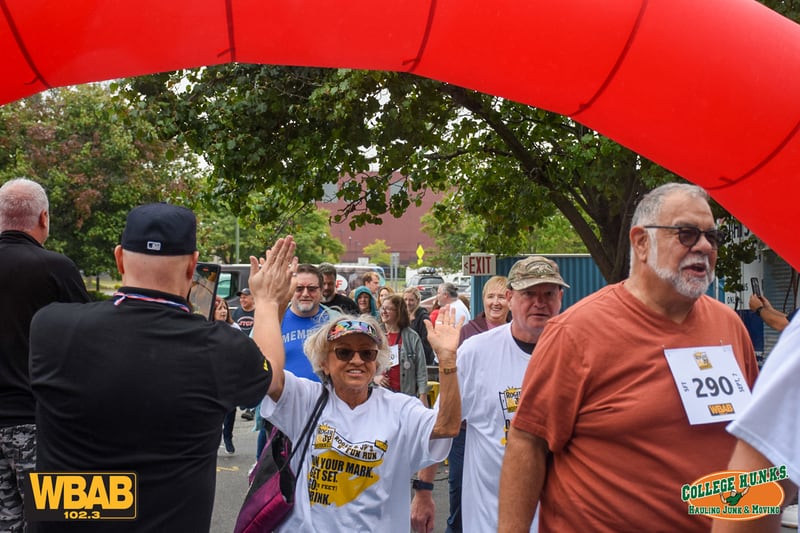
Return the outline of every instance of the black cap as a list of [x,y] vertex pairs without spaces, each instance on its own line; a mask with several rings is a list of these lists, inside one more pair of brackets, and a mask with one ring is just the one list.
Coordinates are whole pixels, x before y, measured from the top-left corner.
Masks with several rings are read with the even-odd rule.
[[251,295],[251,292],[249,288],[244,288],[236,293],[237,296],[246,295]]
[[196,251],[196,218],[192,211],[183,207],[162,203],[153,203],[139,206],[130,211],[127,217],[126,225],[122,235],[121,244],[123,249],[134,252],[147,254],[168,256],[189,255]]

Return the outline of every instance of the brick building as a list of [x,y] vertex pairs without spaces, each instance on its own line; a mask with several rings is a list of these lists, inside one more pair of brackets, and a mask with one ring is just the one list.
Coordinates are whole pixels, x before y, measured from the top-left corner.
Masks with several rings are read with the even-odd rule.
[[[401,218],[396,218],[388,213],[381,216],[383,225],[367,225],[351,230],[349,226],[349,219],[331,225],[331,234],[345,246],[346,251],[340,258],[340,262],[357,262],[359,257],[364,257],[363,248],[378,239],[384,239],[392,252],[399,253],[400,265],[416,264],[417,259],[416,250],[421,245],[427,254],[434,250],[434,240],[422,231],[421,217],[433,207],[434,203],[442,198],[442,194],[428,191],[419,207],[412,203]],[[333,215],[342,210],[347,203],[336,198],[337,189],[343,182],[352,178],[346,175],[336,184],[331,184],[325,191],[326,198],[317,203],[317,207],[328,210]],[[391,187],[387,194],[387,205],[389,195],[392,194]]]

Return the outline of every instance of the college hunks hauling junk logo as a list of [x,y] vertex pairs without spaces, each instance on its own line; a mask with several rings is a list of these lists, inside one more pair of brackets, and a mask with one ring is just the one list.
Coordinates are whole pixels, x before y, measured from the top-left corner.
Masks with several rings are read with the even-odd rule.
[[691,483],[681,486],[681,500],[688,503],[688,513],[729,520],[750,520],[767,515],[781,513],[781,504],[784,498],[784,492],[779,482],[787,477],[786,466],[778,466],[750,472],[738,471],[722,471],[709,474]]

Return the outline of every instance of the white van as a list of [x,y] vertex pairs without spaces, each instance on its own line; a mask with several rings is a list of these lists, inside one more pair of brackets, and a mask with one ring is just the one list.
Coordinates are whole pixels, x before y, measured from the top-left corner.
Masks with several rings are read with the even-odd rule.
[[383,267],[372,264],[346,263],[339,263],[334,265],[337,272],[337,292],[348,295],[358,287],[363,285],[362,278],[365,273],[372,271],[377,272],[380,278],[380,286],[386,285],[385,274]]

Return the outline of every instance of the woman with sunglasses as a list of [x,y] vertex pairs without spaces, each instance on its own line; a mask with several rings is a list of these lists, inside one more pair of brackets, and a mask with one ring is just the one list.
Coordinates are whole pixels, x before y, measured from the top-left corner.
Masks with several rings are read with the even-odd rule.
[[375,383],[393,391],[419,397],[424,405],[428,406],[427,391],[427,372],[424,349],[420,337],[410,326],[410,320],[406,304],[402,296],[394,294],[383,300],[380,310],[381,319],[386,333],[390,354],[390,362],[388,371],[375,377]]
[[328,400],[312,433],[311,444],[301,463],[292,465],[298,480],[293,511],[280,527],[279,531],[359,531],[408,532],[410,524],[410,499],[409,480],[419,468],[442,461],[449,450],[451,437],[458,433],[460,422],[460,399],[456,374],[456,350],[461,323],[454,326],[454,312],[441,312],[441,323],[429,324],[429,338],[440,356],[440,405],[438,411],[425,408],[418,399],[371,386],[374,376],[388,367],[389,355],[386,338],[375,319],[369,316],[339,317],[328,321],[305,341],[305,352],[323,379],[323,384],[297,377],[285,370],[280,328],[280,315],[293,290],[294,240],[289,237],[277,241],[258,264],[252,257],[250,286],[255,294],[259,316],[255,325],[254,338],[268,358],[273,370],[273,381],[261,407],[261,414],[296,442],[325,386],[328,390]]

